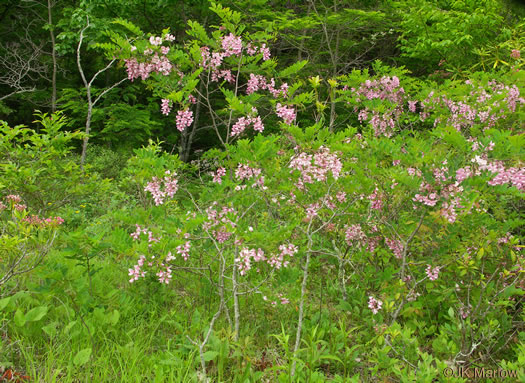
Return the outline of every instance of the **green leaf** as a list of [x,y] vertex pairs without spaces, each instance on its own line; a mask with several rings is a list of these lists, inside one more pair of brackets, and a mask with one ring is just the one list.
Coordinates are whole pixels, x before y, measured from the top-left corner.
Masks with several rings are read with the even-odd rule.
[[40,306],[32,309],[27,313],[26,312],[25,318],[27,322],[31,322],[38,321],[43,318],[46,314],[48,310],[48,306]]
[[213,360],[217,357],[219,353],[216,351],[208,351],[203,354],[204,361],[208,362],[209,361]]
[[450,307],[448,311],[448,315],[452,318],[454,318],[454,311],[452,307]]
[[89,361],[92,352],[92,348],[87,348],[78,352],[75,356],[73,360],[73,362],[76,366],[80,366],[83,365]]
[[14,316],[14,321],[17,326],[22,327],[25,325],[26,321],[26,319],[24,315],[20,309],[17,309],[17,310]]
[[287,77],[300,71],[308,62],[307,60],[302,60],[286,68],[279,73],[280,77]]
[[118,323],[120,316],[120,315],[119,311],[115,309],[109,316],[109,320],[112,325],[114,326]]
[[0,311],[2,311],[8,304],[10,302],[11,296],[4,298],[0,300]]
[[51,338],[52,338],[56,335],[57,331],[56,327],[58,323],[59,322],[54,322],[42,327],[42,330]]
[[132,32],[136,35],[140,35],[143,33],[142,32],[139,27],[136,26],[132,23],[126,20],[118,18],[119,19],[115,19],[112,23],[121,25],[122,26],[126,28]]

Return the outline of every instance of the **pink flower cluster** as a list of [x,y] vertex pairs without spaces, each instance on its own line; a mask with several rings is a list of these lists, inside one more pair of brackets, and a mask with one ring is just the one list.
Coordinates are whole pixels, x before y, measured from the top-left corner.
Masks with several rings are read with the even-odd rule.
[[128,275],[132,278],[128,281],[131,283],[138,280],[140,277],[144,278],[146,273],[146,272],[142,270],[143,265],[146,258],[144,255],[141,255],[137,263],[134,267],[129,269],[129,273]]
[[270,51],[270,49],[265,45],[267,44],[263,43],[260,49],[261,52],[263,56],[263,61],[265,61],[269,60],[271,56]]
[[[46,219],[41,218],[35,215],[31,215],[24,218],[23,221],[31,225],[33,225],[43,227],[55,227],[60,225],[64,223],[64,219],[58,216],[46,218]],[[1,211],[1,206],[0,209]]]
[[292,244],[284,245],[284,244],[279,246],[280,253],[276,255],[272,255],[267,261],[269,265],[276,269],[280,269],[282,267],[286,267],[289,265],[289,261],[285,260],[285,256],[294,257],[292,256],[298,252],[298,247]]
[[141,234],[147,235],[148,237],[148,242],[151,246],[152,243],[159,243],[157,242],[161,241],[153,236],[153,232],[147,229],[146,227],[142,228],[137,224],[136,223],[136,228],[135,232],[131,233],[130,236],[134,239],[132,240],[137,240],[139,239]]
[[395,257],[401,260],[404,248],[404,247],[401,241],[396,239],[393,239],[385,238],[385,242],[388,247],[393,251]]
[[[217,81],[222,78],[229,82],[236,82],[230,70],[225,70],[219,71],[220,66],[222,65],[225,58],[232,56],[241,56],[243,48],[242,45],[242,40],[240,36],[236,36],[231,33],[229,35],[221,37],[220,41],[221,47],[218,51],[212,52],[208,46],[201,47],[201,62],[200,64],[202,68],[211,70],[211,77],[212,81]],[[259,50],[266,62],[270,57],[270,52],[264,43]],[[246,48],[247,53],[251,56],[257,53],[258,48],[249,43]]]
[[238,166],[235,173],[236,178],[241,181],[245,179],[249,179],[254,177],[258,177],[261,173],[261,169],[257,168],[251,168],[250,166],[242,164],[238,164]]
[[381,210],[383,207],[383,201],[379,193],[377,186],[374,191],[368,198],[371,202],[371,207],[372,209]]
[[156,46],[158,46],[162,44],[162,38],[160,37],[151,36],[149,40],[150,44]]
[[14,195],[10,194],[12,195],[8,195],[5,197],[7,201],[9,201],[13,203],[19,203],[23,200],[22,199],[19,195]]
[[129,271],[129,276],[131,276],[130,283],[132,283],[140,278],[144,278],[147,272],[142,269],[146,266],[151,268],[155,267],[160,270],[156,273],[156,275],[160,283],[169,284],[172,278],[172,269],[168,263],[176,258],[169,252],[163,261],[157,260],[155,256],[151,256],[150,261],[146,263],[146,256],[142,255],[139,258],[136,265],[132,268],[128,269]]
[[[458,101],[454,101],[444,96],[434,98],[427,107],[428,111],[434,110],[438,105],[443,104],[448,110],[450,114],[446,123],[455,127],[458,131],[478,124],[485,125],[486,128],[494,126],[497,121],[503,119],[508,118],[510,115],[503,110],[505,106],[512,112],[514,112],[518,103],[525,104],[525,99],[520,94],[519,88],[515,85],[507,86],[501,83],[494,81],[490,81],[487,87],[481,86],[475,87],[472,81],[467,80],[467,84],[472,86],[472,91],[463,99]],[[503,99],[498,95],[506,95]]]
[[372,311],[374,315],[378,313],[382,308],[382,301],[376,299],[372,296],[369,296],[368,305],[369,309]]
[[237,215],[237,213],[234,208],[223,206],[219,212],[214,208],[217,204],[216,200],[212,205],[206,209],[207,216],[208,218],[206,222],[204,222],[202,226],[203,230],[207,231],[215,227],[218,227],[218,229],[212,232],[216,240],[220,243],[227,241],[233,234],[228,230],[228,225],[230,228],[234,228],[238,225],[228,217],[228,214]]
[[325,181],[329,172],[331,172],[334,179],[338,179],[342,170],[342,163],[339,159],[336,154],[330,152],[328,148],[322,146],[315,155],[308,154],[304,152],[292,157],[289,167],[293,170],[290,171],[292,174],[294,170],[298,170],[301,174],[300,178],[297,184],[299,189],[304,189],[304,183],[313,183],[315,180],[319,182]]
[[514,186],[519,190],[525,190],[525,168],[519,168],[515,167],[505,168],[505,167],[502,161],[490,161],[486,159],[486,155],[481,156],[476,156],[470,161],[474,164],[473,167],[468,166],[461,168],[456,171],[456,179],[458,184],[462,182],[466,179],[475,175],[480,176],[482,171],[487,171],[497,175],[491,180],[487,183],[492,186],[508,184]]
[[294,108],[289,108],[286,106],[279,103],[277,103],[276,108],[276,112],[278,117],[282,118],[284,120],[285,124],[289,125],[296,120],[296,113]]
[[237,121],[232,127],[231,133],[232,137],[240,134],[244,132],[246,128],[253,124],[253,129],[256,131],[261,132],[265,129],[260,116],[253,117],[247,116],[249,117],[240,117]]
[[427,191],[428,193],[427,195],[417,194],[414,196],[413,201],[422,203],[425,205],[430,206],[434,206],[438,203],[439,196],[433,189],[431,185],[423,181],[420,186],[420,191]]
[[363,247],[366,245],[367,241],[367,237],[365,233],[364,233],[360,224],[355,224],[350,226],[346,226],[345,235],[345,239],[348,245],[352,246],[355,242],[358,246]]
[[[280,301],[281,305],[285,305],[290,303],[289,299],[288,299],[281,293],[278,294],[278,298]],[[272,306],[276,306],[277,305],[277,301],[275,300],[274,299],[271,303]],[[263,300],[266,301],[269,299],[265,296],[263,296]]]
[[293,257],[298,251],[297,245],[289,244],[284,244],[279,246],[280,253],[272,255],[268,258],[264,256],[264,251],[259,248],[259,250],[244,248],[239,252],[239,257],[235,259],[236,263],[241,275],[245,275],[252,268],[252,262],[265,262],[273,268],[278,269],[282,267],[286,267],[289,265],[289,261],[285,259],[286,256]]
[[315,203],[308,205],[305,210],[306,212],[306,219],[309,221],[313,218],[318,215],[318,212],[320,208],[321,207],[319,203]]
[[[376,136],[384,135],[390,137],[395,126],[395,122],[399,119],[403,111],[404,97],[405,91],[400,85],[399,78],[395,76],[391,77],[385,76],[378,80],[368,80],[361,84],[355,92],[357,96],[356,101],[361,102],[377,99],[390,102],[392,104],[391,107],[381,114],[377,111],[371,110],[367,107],[359,111],[358,118],[361,122],[367,121],[373,128]],[[409,104],[410,110],[415,110],[415,104]],[[369,112],[373,112],[370,118]]]
[[176,121],[176,125],[178,130],[182,132],[183,130],[191,125],[193,121],[193,112],[190,110],[180,110],[177,112]]
[[440,269],[440,267],[431,268],[433,267],[431,265],[427,265],[427,267],[425,271],[428,278],[432,281],[433,281],[437,280],[439,275]]
[[492,186],[499,185],[510,184],[515,187],[519,190],[525,190],[525,168],[516,168],[512,167],[510,168],[504,169],[497,173],[496,177],[487,183]]
[[213,174],[213,182],[221,184],[222,182],[222,178],[226,173],[226,169],[223,167],[219,167],[216,172],[217,173]]
[[462,207],[462,206],[458,197],[451,199],[448,203],[447,201],[443,202],[442,208],[440,212],[441,215],[445,218],[451,223],[455,222],[457,218],[457,213],[456,209]]
[[211,77],[211,81],[219,82],[222,79],[230,83],[234,83],[236,81],[235,80],[231,71],[231,70],[227,69],[229,70],[219,70],[213,71]]
[[222,36],[221,41],[222,49],[224,50],[223,57],[228,57],[234,55],[239,56],[242,51],[242,41],[241,37],[236,36],[231,33],[227,36]]
[[176,252],[182,256],[185,261],[187,261],[189,257],[189,252],[191,248],[191,243],[190,241],[186,241],[184,245],[180,245],[176,247]]
[[[23,211],[28,207],[24,204],[21,204],[22,199],[19,195],[15,195],[11,194],[12,195],[7,195],[5,198],[7,203],[11,205],[15,210],[19,211]],[[3,210],[7,209],[7,206],[0,202],[0,212]]]
[[166,76],[170,74],[173,68],[171,63],[168,58],[163,55],[159,57],[156,52],[153,57],[151,57],[149,62],[138,62],[137,58],[124,59],[128,75],[128,79],[132,81],[140,77],[142,80],[146,80],[150,75],[152,73],[160,73]]
[[169,115],[169,114],[171,110],[170,104],[170,100],[166,99],[162,99],[161,104],[161,113],[165,115]]
[[[264,176],[261,176],[261,169],[257,168],[251,168],[250,166],[243,164],[239,164],[235,172],[235,177],[240,181],[251,179],[254,179],[254,183],[252,184],[252,188],[259,186],[265,189],[264,182]],[[235,190],[240,190],[244,188],[238,185]]]
[[[172,198],[178,189],[178,180],[174,177],[178,174],[174,173],[172,177],[170,170],[165,172],[165,176],[162,180],[155,177],[148,183],[144,190],[151,193],[157,206],[163,204],[166,197]],[[162,185],[164,186],[164,190],[162,190]]]
[[244,248],[239,252],[239,257],[235,259],[240,275],[245,275],[251,268],[251,261],[258,262],[265,261],[266,259],[264,255],[264,251],[259,248],[258,250],[252,249]]
[[247,85],[246,93],[249,95],[261,89],[264,90],[268,90],[272,94],[274,98],[278,98],[279,96],[288,97],[288,89],[289,87],[287,83],[283,83],[279,88],[275,88],[275,79],[271,78],[269,82],[264,76],[251,73]]
[[160,283],[168,284],[169,284],[172,278],[172,271],[170,266],[165,266],[165,270],[161,270],[158,272],[156,274]]

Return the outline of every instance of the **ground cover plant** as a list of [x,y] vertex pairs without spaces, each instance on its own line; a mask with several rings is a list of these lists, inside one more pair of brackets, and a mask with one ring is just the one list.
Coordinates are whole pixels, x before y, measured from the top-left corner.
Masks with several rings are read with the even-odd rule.
[[[525,381],[523,212],[525,187],[522,34],[516,17],[521,11],[507,3],[508,15],[500,14],[497,1],[487,2],[485,14],[469,3],[421,2],[420,17],[428,17],[428,22],[395,11],[410,2],[379,3],[310,2],[307,9],[246,1],[247,15],[224,2],[194,5],[184,23],[168,27],[147,23],[149,11],[163,13],[145,1],[143,19],[111,18],[101,2],[60,10],[72,20],[61,22],[60,52],[72,52],[83,77],[95,78],[106,72],[105,83],[89,83],[86,89],[98,102],[83,101],[79,89],[65,87],[57,101],[64,111],[35,112],[30,126],[1,122],[0,135],[0,381],[83,382],[463,382],[477,379]],[[361,29],[343,34],[338,23],[345,20],[370,21],[375,41],[360,40]],[[482,39],[469,29],[483,16],[504,33]],[[450,40],[442,41],[443,26],[470,11],[472,15]],[[336,41],[364,54],[355,62],[345,63]],[[81,68],[82,44],[99,53],[97,59]],[[294,23],[279,25],[291,11],[310,23],[300,30]],[[377,50],[376,39],[389,40],[395,49],[383,58]],[[286,44],[299,45],[291,55]],[[325,53],[314,50],[327,43]]]

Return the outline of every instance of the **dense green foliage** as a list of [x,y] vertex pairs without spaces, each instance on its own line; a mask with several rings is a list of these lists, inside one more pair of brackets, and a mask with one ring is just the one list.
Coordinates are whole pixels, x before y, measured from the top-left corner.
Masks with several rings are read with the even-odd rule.
[[466,382],[479,373],[494,381],[525,381],[524,275],[525,118],[523,84],[524,8],[512,0],[462,1],[287,1],[253,0],[209,2],[93,0],[55,2],[10,0],[0,7],[0,67],[0,243],[0,381],[90,382]]

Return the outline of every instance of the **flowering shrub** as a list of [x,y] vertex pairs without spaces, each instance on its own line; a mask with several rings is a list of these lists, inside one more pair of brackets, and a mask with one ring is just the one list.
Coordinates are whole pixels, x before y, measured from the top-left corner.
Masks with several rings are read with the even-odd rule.
[[[211,39],[193,23],[190,33],[198,38],[189,53],[179,53],[180,64],[192,59],[193,74],[183,74],[183,66],[168,73],[153,65],[157,84],[181,90],[161,105],[164,113],[179,103],[179,116],[194,105],[189,97],[200,81],[204,90],[196,93],[197,105],[209,104],[210,119],[220,119],[223,130],[215,129],[226,151],[209,151],[204,158],[213,164],[206,174],[183,181],[184,172],[172,167],[162,178],[157,174],[143,180],[142,189],[153,197],[152,218],[142,219],[131,231],[136,264],[129,270],[130,282],[137,285],[148,279],[170,286],[177,285],[176,275],[188,271],[206,279],[219,299],[204,332],[187,339],[199,349],[202,374],[206,374],[207,348],[214,329],[223,317],[238,341],[246,312],[240,308],[239,297],[245,296],[258,306],[285,310],[288,305],[296,307],[295,346],[287,351],[290,377],[301,373],[303,326],[315,298],[311,292],[312,273],[322,273],[333,295],[363,329],[362,342],[371,348],[361,350],[371,374],[397,375],[407,379],[409,367],[424,363],[434,377],[446,361],[477,363],[491,351],[504,349],[506,337],[518,330],[512,321],[525,287],[521,249],[519,208],[523,194],[524,169],[522,162],[520,123],[524,99],[512,76],[496,80],[474,77],[466,82],[450,81],[439,87],[412,83],[404,70],[375,65],[376,77],[360,70],[328,81],[329,89],[324,89],[320,78],[311,78],[308,96],[294,95],[295,89],[243,68],[270,60],[265,43],[248,40],[230,25],[218,28]],[[269,134],[258,111],[262,90],[276,98],[268,100],[280,121],[278,134]],[[315,95],[317,101],[311,126],[297,126],[297,109],[309,103]],[[154,51],[167,41],[165,34],[137,47],[137,51],[152,60],[163,52]],[[415,329],[432,337],[428,359],[410,339]],[[208,92],[211,84],[219,83],[229,109],[214,113],[213,105],[224,105]],[[353,125],[335,129],[335,121],[346,112]],[[259,133],[252,140],[238,139],[250,126]],[[185,113],[184,132],[193,116]],[[323,102],[320,97],[323,92],[333,95]],[[293,275],[293,283],[283,283],[287,275]],[[168,58],[176,49],[163,49]],[[396,369],[388,364],[395,358]]]
[[272,37],[267,33],[248,34],[239,22],[240,14],[213,3],[212,11],[216,13],[223,24],[209,36],[198,22],[190,22],[188,33],[192,39],[183,47],[177,46],[168,30],[164,30],[160,36],[139,36],[131,43],[126,43],[123,37],[113,38],[118,47],[112,53],[120,56],[125,64],[129,79],[147,81],[153,86],[155,94],[161,98],[160,111],[167,116],[176,110],[175,125],[180,134],[179,153],[184,162],[188,160],[192,143],[202,121],[210,121],[211,125],[205,129],[215,133],[219,142],[224,146],[248,132],[247,128],[251,126],[256,134],[265,131],[263,120],[275,121],[278,116],[286,125],[295,122],[297,106],[309,100],[309,94],[297,93],[300,83],[293,85],[289,81],[307,62],[302,62],[276,72],[276,62],[272,57],[267,41]]
[[9,194],[0,200],[0,246],[2,249],[2,261],[0,265],[0,287],[4,287],[12,278],[22,274],[28,273],[40,265],[52,246],[56,236],[58,227],[65,222],[61,217],[57,216],[45,218],[34,214],[29,215],[28,208],[19,194]]

